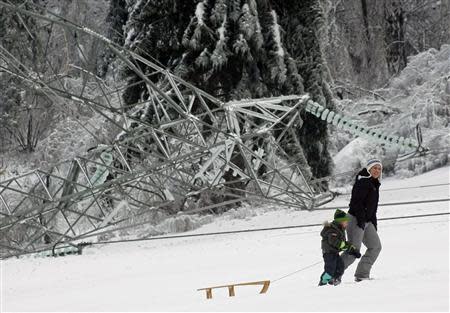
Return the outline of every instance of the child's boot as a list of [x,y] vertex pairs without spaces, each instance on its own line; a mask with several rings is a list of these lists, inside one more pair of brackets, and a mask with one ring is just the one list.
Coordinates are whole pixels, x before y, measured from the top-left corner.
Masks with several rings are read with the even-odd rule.
[[326,285],[329,284],[329,283],[332,278],[333,277],[326,272],[324,272],[321,276],[320,278],[319,285],[320,286]]

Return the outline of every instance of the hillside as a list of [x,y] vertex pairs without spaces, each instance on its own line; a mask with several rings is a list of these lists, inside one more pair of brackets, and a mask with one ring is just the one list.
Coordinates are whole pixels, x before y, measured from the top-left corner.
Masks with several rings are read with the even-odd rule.
[[[84,255],[55,258],[40,258],[26,257],[1,261],[2,278],[1,309],[7,311],[274,311],[447,311],[449,307],[449,241],[449,217],[447,215],[421,218],[380,221],[379,228],[383,249],[372,273],[375,280],[356,284],[352,277],[355,265],[348,270],[340,286],[317,287],[317,282],[322,270],[321,263],[273,283],[266,295],[257,294],[259,287],[237,287],[235,298],[229,298],[225,289],[214,291],[212,300],[206,300],[204,292],[197,292],[197,288],[229,283],[278,278],[321,261],[319,227],[313,227],[235,234],[111,244],[85,248]],[[267,208],[254,208],[255,216],[243,215],[241,219],[221,217],[191,233],[199,233],[301,224],[319,223],[330,218],[331,211],[283,211]],[[381,203],[443,198],[448,198],[449,185],[388,191],[393,188],[408,188],[430,184],[449,183],[450,168],[446,167],[408,179],[385,179],[381,191]],[[449,201],[416,205],[384,206],[379,208],[379,218],[434,213],[449,213]],[[338,199],[333,204],[346,203],[346,199]]]

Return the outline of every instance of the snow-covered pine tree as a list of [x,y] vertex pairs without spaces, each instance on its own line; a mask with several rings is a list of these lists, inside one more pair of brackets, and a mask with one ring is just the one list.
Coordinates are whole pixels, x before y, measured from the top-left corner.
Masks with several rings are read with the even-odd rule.
[[281,37],[282,30],[278,22],[278,14],[271,8],[270,1],[209,0],[198,2],[195,12],[183,36],[183,44],[186,50],[181,60],[175,68],[175,72],[196,85],[214,95],[226,101],[233,99],[264,97],[292,93],[303,93],[302,79],[293,60],[283,45]]
[[[125,41],[123,28],[125,25],[128,18],[128,13],[126,9],[126,0],[110,0],[108,14],[106,18],[106,22],[108,25],[107,35],[110,40],[119,45],[123,45]],[[114,59],[115,57],[114,53],[113,53],[107,49],[107,50],[102,53],[102,60],[98,70],[99,74],[101,77],[105,76],[108,70],[108,67]]]
[[[24,151],[33,152],[38,142],[49,125],[49,120],[53,113],[48,99],[33,88],[22,78],[8,72],[21,72],[25,77],[29,75],[38,77],[44,73],[47,65],[44,61],[44,52],[40,40],[40,31],[45,31],[45,27],[41,27],[34,18],[24,15],[15,14],[3,8],[0,8],[0,41],[3,48],[0,64],[6,71],[0,71],[0,116],[0,128],[1,136],[8,137]],[[29,4],[19,0],[13,0],[12,4],[22,5],[26,8]]]
[[[126,26],[125,46],[149,57],[174,71],[178,75],[226,102],[233,99],[266,97],[287,94],[301,94],[307,91],[320,103],[330,106],[332,98],[324,79],[324,64],[317,36],[322,20],[320,4],[318,0],[299,3],[292,1],[280,4],[269,0],[205,0],[189,2],[149,0],[143,5],[143,1],[128,1],[129,19]],[[282,144],[289,155],[303,167],[308,167],[303,154],[304,149],[315,177],[320,177],[329,174],[331,166],[331,159],[327,150],[327,128],[325,123],[310,116],[304,115],[305,123],[302,129],[291,132],[291,138]],[[129,86],[124,96],[125,102],[130,105],[146,98],[146,91],[141,84],[136,84],[139,80],[133,73],[127,72]],[[298,146],[299,141],[304,148]]]
[[[246,98],[258,98],[284,94],[303,93],[302,79],[293,60],[283,45],[281,31],[277,14],[272,8],[269,1],[260,1],[219,0],[215,1],[202,1],[198,2],[195,12],[183,36],[183,44],[186,50],[181,61],[175,68],[176,73],[217,97],[225,101]],[[287,153],[292,162],[296,162],[307,171],[308,167],[305,157],[294,132],[290,132],[280,144]],[[267,152],[270,148],[265,140],[261,139],[251,142],[255,152],[262,147]],[[234,154],[233,159],[234,163],[243,168],[244,162],[239,154]],[[231,172],[224,175],[225,180],[233,180]],[[262,166],[259,170],[260,174],[266,170]],[[276,130],[276,137],[281,130]],[[243,185],[236,188],[243,189]]]
[[[281,17],[280,22],[284,30],[284,42],[290,54],[295,61],[302,76],[305,90],[312,96],[313,100],[329,108],[332,108],[332,95],[326,79],[326,64],[322,52],[320,44],[320,32],[324,23],[323,12],[320,0],[305,0],[301,1],[291,0],[285,0],[274,5]],[[303,127],[298,131],[302,147],[312,171],[314,177],[322,177],[330,174],[332,167],[332,162],[331,157],[328,151],[328,134],[326,122],[306,114],[302,115],[304,122]]]
[[[184,31],[189,22],[191,14],[195,9],[195,1],[173,0],[150,0],[146,1],[138,0],[128,0],[127,3],[128,18],[125,28],[124,38],[125,38],[124,46],[165,67],[171,68],[178,63],[184,49],[181,43]],[[124,75],[128,80],[128,87],[124,94],[124,102],[129,105],[137,103],[141,98],[145,98],[147,92],[143,84],[139,84],[140,79],[131,71],[125,70]],[[141,68],[145,71],[146,67],[144,64],[140,64]]]
[[[268,2],[251,0],[247,1],[235,0],[219,0],[215,1],[198,1],[190,3],[190,9],[186,2],[174,1],[147,1],[144,7],[140,1],[132,1],[128,9],[130,13],[126,27],[125,46],[171,69],[178,75],[226,102],[232,99],[253,98],[284,94],[303,93],[302,79],[293,60],[284,49],[281,40],[281,29],[278,23],[276,14],[270,7]],[[124,95],[125,102],[131,105],[147,98],[147,91],[132,72],[124,72],[130,83]],[[297,138],[288,138],[281,144],[292,158],[291,159],[307,170],[308,166]],[[244,169],[244,160],[238,152],[232,156],[233,163]],[[253,147],[255,151],[260,147],[268,143],[262,138]],[[225,180],[236,180],[231,170],[223,176]],[[237,183],[236,188],[245,189],[245,183]],[[147,112],[147,118],[151,121],[151,112]],[[265,171],[262,166],[259,171]]]

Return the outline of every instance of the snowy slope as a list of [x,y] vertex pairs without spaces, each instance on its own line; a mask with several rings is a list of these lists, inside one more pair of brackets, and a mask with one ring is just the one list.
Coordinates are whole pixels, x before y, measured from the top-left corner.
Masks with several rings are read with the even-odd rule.
[[[206,300],[204,292],[197,292],[197,288],[233,282],[275,279],[321,260],[319,227],[314,227],[250,233],[116,244],[87,248],[82,256],[70,256],[59,258],[27,258],[6,260],[1,263],[1,309],[5,311],[167,311],[341,311],[444,311],[449,309],[449,216],[438,216],[425,218],[382,221],[379,226],[383,249],[372,273],[375,280],[358,284],[352,281],[355,264],[344,274],[344,282],[339,286],[316,287],[322,268],[320,264],[273,283],[265,295],[258,294],[258,287],[237,287],[235,298],[229,298],[225,289],[213,292],[213,300]],[[330,217],[331,211],[302,212],[281,210],[253,209],[256,215],[241,219],[232,219],[226,215],[192,232],[197,233],[298,224],[319,223]],[[449,198],[449,186],[433,187],[382,192],[381,202],[397,202],[414,199]],[[449,167],[445,167],[405,180],[385,179],[381,189],[387,189],[449,182]],[[425,204],[380,207],[379,217],[445,212],[449,212],[449,201]],[[344,196],[329,206],[349,203]]]

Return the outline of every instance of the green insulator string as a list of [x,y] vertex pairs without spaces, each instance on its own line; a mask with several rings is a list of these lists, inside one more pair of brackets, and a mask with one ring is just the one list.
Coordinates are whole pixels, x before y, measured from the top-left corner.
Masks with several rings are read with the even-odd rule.
[[346,117],[326,108],[310,99],[306,102],[306,111],[311,114],[335,126],[340,129],[348,131],[357,136],[360,136],[376,142],[398,147],[402,150],[407,149],[413,149],[419,151],[426,148],[421,147],[416,140],[390,134],[369,128],[349,119]]

